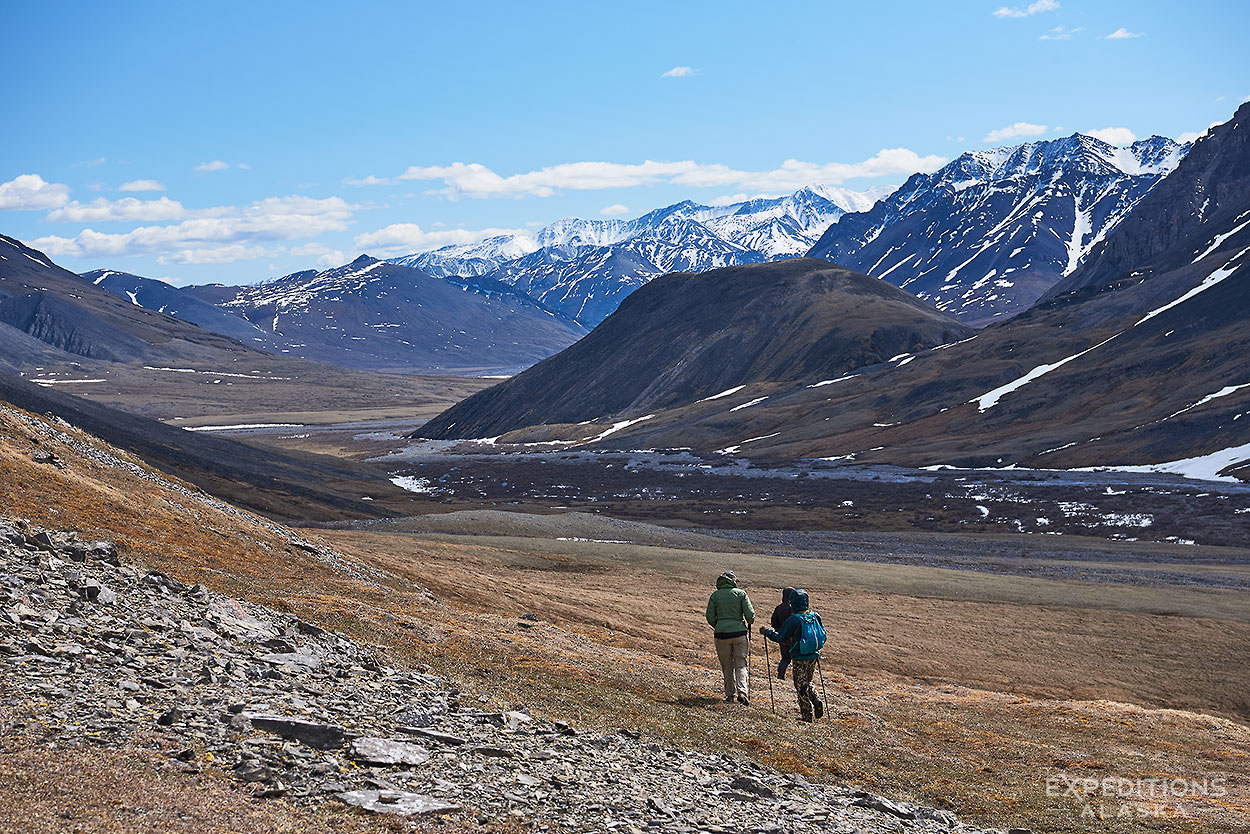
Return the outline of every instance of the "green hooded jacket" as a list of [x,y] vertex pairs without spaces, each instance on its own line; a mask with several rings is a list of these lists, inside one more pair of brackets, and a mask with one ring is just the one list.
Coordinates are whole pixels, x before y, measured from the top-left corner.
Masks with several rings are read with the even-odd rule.
[[755,617],[754,608],[746,592],[736,586],[735,581],[728,576],[722,575],[717,578],[717,589],[709,598],[706,614],[707,621],[714,629],[716,636],[736,636],[747,632]]

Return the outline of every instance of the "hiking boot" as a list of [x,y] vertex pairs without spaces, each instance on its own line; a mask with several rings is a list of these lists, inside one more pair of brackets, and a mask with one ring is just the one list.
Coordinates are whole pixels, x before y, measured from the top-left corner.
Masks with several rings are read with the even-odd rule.
[[812,723],[814,718],[810,715],[801,715],[799,719],[801,722],[808,723]]
[[745,706],[749,705],[748,697],[744,694],[737,694],[737,700],[741,705]]
[[824,707],[822,702],[813,696],[812,700],[812,704],[814,712],[814,717],[818,719],[822,718],[824,713]]
[[724,699],[725,703],[731,703],[735,700],[734,696],[730,695],[726,695]]

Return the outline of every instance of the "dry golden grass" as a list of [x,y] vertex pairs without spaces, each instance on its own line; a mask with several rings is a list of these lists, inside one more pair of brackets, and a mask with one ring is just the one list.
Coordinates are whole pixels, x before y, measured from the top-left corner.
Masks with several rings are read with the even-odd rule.
[[[425,537],[338,532],[327,535],[338,547],[399,577],[427,585],[447,604],[414,610],[405,593],[378,594],[370,615],[399,616],[390,644],[504,704],[523,703],[538,713],[608,730],[624,726],[692,748],[720,747],[790,769],[945,808],[982,823],[1054,831],[1239,831],[1250,825],[1250,727],[1224,717],[1103,700],[1065,700],[1019,688],[1001,671],[1021,662],[1032,627],[1057,635],[1086,627],[1094,616],[1108,634],[1120,629],[1118,660],[1101,644],[1091,654],[1077,639],[1051,646],[1033,678],[1064,692],[1092,679],[1134,674],[1122,691],[1150,687],[1150,668],[1137,668],[1128,656],[1172,633],[1171,674],[1182,674],[1184,635],[1210,640],[1209,624],[1133,613],[997,606],[893,594],[841,593],[835,599],[839,611],[855,611],[853,624],[834,618],[825,672],[833,720],[812,726],[799,725],[789,683],[776,687],[777,717],[770,713],[758,653],[752,709],[724,704],[701,614],[710,580],[730,556],[604,545],[588,556],[589,543],[517,540],[512,547]],[[1187,818],[1092,821],[1081,818],[1082,802],[1046,796],[1046,778],[1063,773],[1075,778],[1225,777],[1229,795],[1186,804]],[[909,631],[912,651],[928,654],[928,681],[890,671],[890,631]],[[839,643],[861,627],[879,627],[878,642],[847,648]],[[972,668],[983,678],[1003,677],[1005,686],[975,688],[958,682]],[[520,628],[515,616],[533,610],[546,622],[532,629]],[[1236,630],[1224,649],[1244,652],[1245,633]],[[995,637],[994,624],[1010,612],[1017,624]],[[1137,633],[1136,628],[1159,618],[1167,621]],[[830,590],[805,582],[826,600]],[[650,550],[650,559],[623,556]],[[772,598],[760,591],[757,606]]]

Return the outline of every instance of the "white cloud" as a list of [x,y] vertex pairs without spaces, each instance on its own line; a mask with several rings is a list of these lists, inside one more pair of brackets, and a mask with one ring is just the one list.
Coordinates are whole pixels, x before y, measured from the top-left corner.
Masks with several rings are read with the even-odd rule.
[[1224,123],[1216,121],[1210,124],[1206,130],[1199,132],[1191,131],[1182,133],[1177,137],[1177,141],[1183,143],[1193,142],[1207,135],[1212,129]]
[[388,178],[381,178],[373,175],[369,175],[363,178],[357,178],[347,177],[342,180],[343,184],[351,186],[363,186],[386,185],[394,184],[395,180]]
[[347,262],[346,256],[341,250],[333,249],[317,242],[313,242],[299,246],[290,248],[290,254],[303,257],[317,257],[316,265],[324,267],[333,267],[341,265]]
[[244,244],[226,244],[198,247],[188,247],[157,257],[157,262],[163,265],[174,264],[216,264],[275,257],[283,253],[282,247],[253,246]]
[[1046,125],[1034,124],[1025,122],[1016,122],[1011,125],[991,131],[984,136],[982,141],[986,143],[998,143],[1011,138],[1044,135],[1050,128]]
[[30,211],[54,209],[67,203],[70,189],[67,185],[47,182],[36,174],[22,174],[8,182],[0,183],[0,210],[17,210]]
[[220,207],[189,212],[181,223],[163,226],[143,226],[124,233],[110,234],[87,229],[73,237],[45,236],[34,241],[33,245],[53,255],[80,257],[106,257],[151,254],[158,254],[176,263],[209,263],[265,256],[282,250],[260,247],[258,243],[312,237],[326,232],[347,230],[356,207],[337,197],[319,199],[297,196],[268,198],[242,207]]
[[661,77],[672,77],[672,78],[689,76],[695,73],[695,71],[692,67],[686,66],[675,66],[664,73],[663,72]]
[[157,181],[149,179],[141,179],[124,183],[119,188],[120,191],[127,192],[166,191],[165,185]]
[[1062,26],[1058,26],[1039,36],[1039,40],[1049,41],[1070,40],[1072,36],[1084,30],[1084,27],[1077,27],[1072,29],[1068,29]]
[[1139,33],[1131,32],[1123,27],[1121,27],[1113,32],[1103,37],[1102,39],[1114,40],[1125,39],[1132,39],[1142,37],[1143,33]]
[[628,207],[620,203],[616,203],[611,205],[607,206],[600,210],[601,215],[609,216],[626,214],[630,211]]
[[181,219],[187,214],[182,204],[167,197],[162,197],[157,200],[144,201],[134,198],[123,198],[114,202],[102,197],[86,204],[75,201],[49,212],[45,219],[51,222],[85,223],[115,221],[160,221]]
[[244,163],[231,164],[222,160],[212,160],[214,161],[203,162],[195,166],[193,170],[198,173],[203,173],[220,171],[229,169],[233,167],[243,170],[250,170],[251,166]]
[[1083,131],[1084,134],[1101,140],[1113,146],[1122,146],[1132,144],[1137,138],[1133,131],[1125,127],[1108,127]]
[[736,187],[746,191],[783,193],[814,184],[840,185],[847,180],[934,171],[947,161],[944,157],[933,155],[921,156],[906,148],[883,149],[868,159],[854,163],[813,163],[790,159],[774,169],[763,171],[742,171],[720,164],[705,164],[692,161],[665,162],[647,161],[635,164],[600,162],[582,162],[566,163],[524,173],[502,176],[482,164],[456,162],[446,166],[410,167],[399,177],[405,180],[441,180],[444,186],[429,193],[442,193],[452,199],[463,197],[477,198],[534,196],[550,197],[562,190],[595,190],[644,186],[666,183],[695,187]]
[[1003,6],[993,12],[994,16],[1000,18],[1024,18],[1038,13],[1057,10],[1061,5],[1055,0],[1037,0],[1024,8],[1009,7]]
[[709,205],[714,206],[726,206],[746,201],[749,197],[744,191],[740,193],[720,196],[705,202]]
[[425,231],[418,224],[402,223],[388,226],[373,232],[358,235],[354,241],[358,251],[365,251],[376,256],[393,256],[434,249],[449,245],[472,244],[491,237],[524,234],[523,230],[492,228],[478,230],[456,229]]

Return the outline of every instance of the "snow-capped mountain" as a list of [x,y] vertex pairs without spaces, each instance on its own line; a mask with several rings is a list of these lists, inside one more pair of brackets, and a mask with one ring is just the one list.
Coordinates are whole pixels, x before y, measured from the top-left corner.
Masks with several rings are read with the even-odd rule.
[[893,189],[886,187],[863,192],[815,185],[778,198],[758,198],[721,206],[708,206],[686,201],[654,210],[632,220],[564,218],[546,227],[534,235],[498,236],[470,246],[453,246],[394,259],[395,263],[419,267],[433,275],[470,279],[490,279],[519,290],[590,327],[611,313],[625,296],[656,276],[675,271],[700,272],[725,266],[746,264],[802,255],[816,242],[824,231],[847,212],[865,211]]
[[611,314],[626,296],[655,277],[674,271],[699,272],[718,267],[762,262],[768,259],[758,252],[720,238],[704,225],[675,212],[651,227],[643,227],[630,237],[609,245],[549,245],[519,259],[504,264],[484,278],[504,284],[589,327]]
[[729,211],[700,218],[710,229],[723,238],[760,252],[772,259],[798,256],[808,250],[801,245],[808,240],[815,242],[826,229],[846,213],[868,211],[880,197],[887,196],[892,190],[891,186],[879,187],[862,192],[824,186],[812,186],[781,198],[769,199],[758,198],[726,207]]
[[528,234],[494,236],[472,244],[452,245],[435,250],[392,259],[393,263],[419,269],[434,277],[465,276],[478,276],[492,271],[503,263],[523,256],[539,248],[539,244]]
[[1075,271],[1091,248],[1106,237],[1183,158],[1190,147],[1159,135],[1118,148],[1090,136],[1078,134],[1060,139],[966,153],[932,174],[917,174],[870,210],[844,215],[808,253],[887,280],[967,322],[982,325],[1022,312],[1059,280]]

